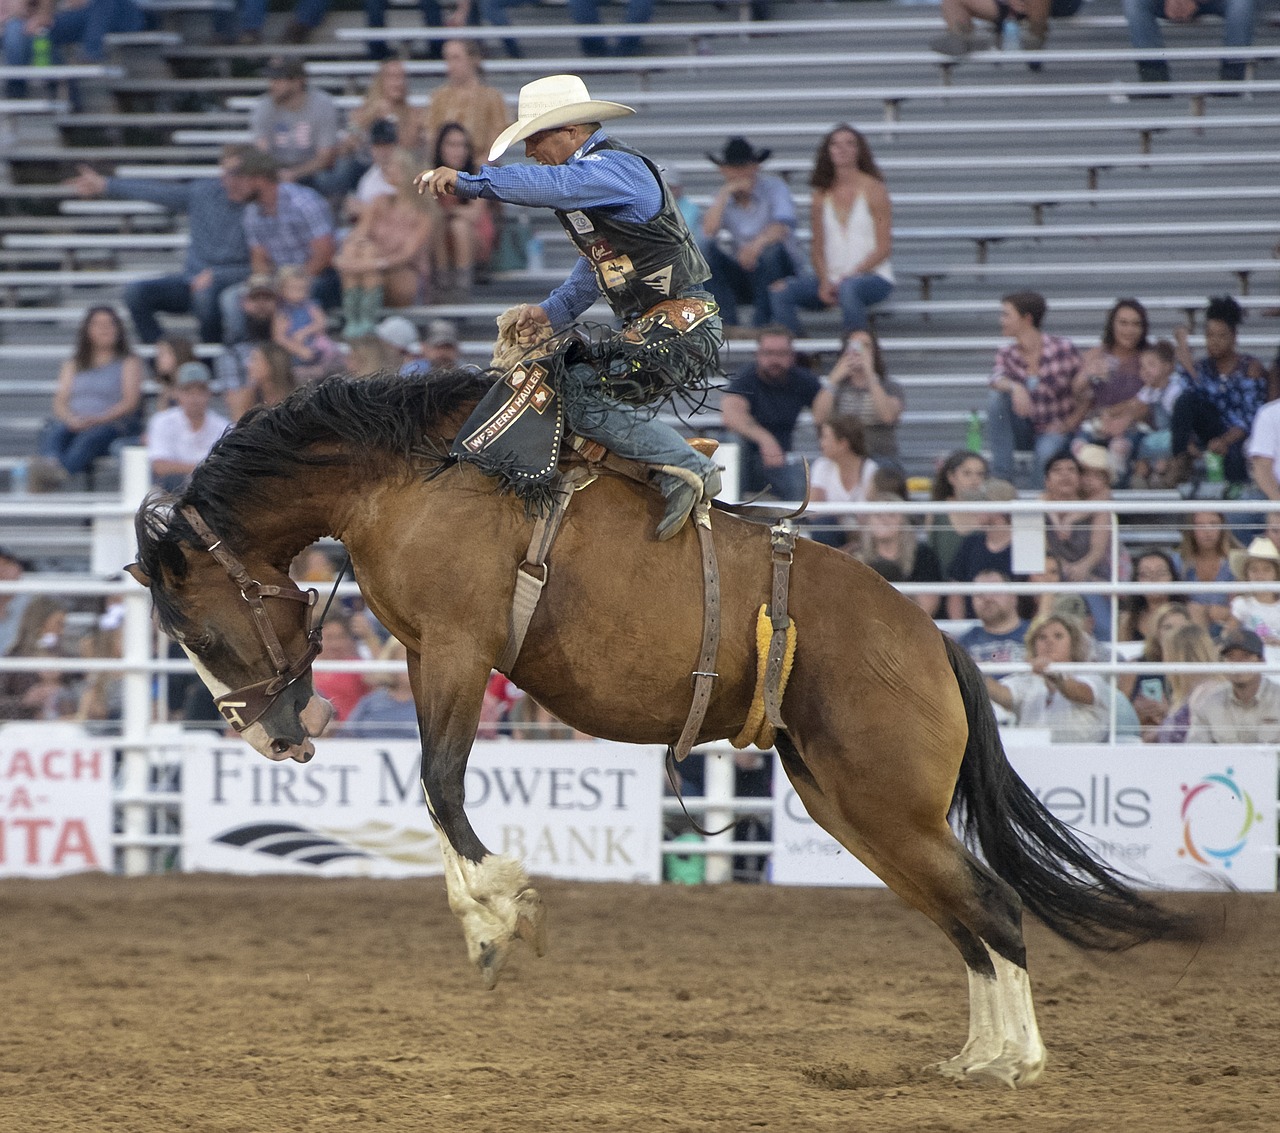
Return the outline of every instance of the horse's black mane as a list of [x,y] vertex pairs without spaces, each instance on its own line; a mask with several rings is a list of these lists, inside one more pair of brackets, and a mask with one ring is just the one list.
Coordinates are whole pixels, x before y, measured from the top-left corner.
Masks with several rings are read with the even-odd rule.
[[[180,576],[186,566],[178,543],[197,541],[180,509],[192,505],[232,551],[243,552],[246,535],[240,517],[244,503],[269,503],[280,490],[273,482],[309,467],[349,464],[355,467],[386,467],[389,461],[434,472],[447,460],[447,447],[431,436],[431,429],[483,396],[494,380],[494,374],[469,367],[434,372],[427,377],[404,378],[388,374],[365,377],[334,376],[301,386],[275,407],[253,409],[219,440],[178,497],[152,496],[139,512],[136,521],[140,568],[154,581],[160,580],[162,564]],[[152,587],[162,625],[171,625],[177,619],[177,609],[167,609],[159,587]]]

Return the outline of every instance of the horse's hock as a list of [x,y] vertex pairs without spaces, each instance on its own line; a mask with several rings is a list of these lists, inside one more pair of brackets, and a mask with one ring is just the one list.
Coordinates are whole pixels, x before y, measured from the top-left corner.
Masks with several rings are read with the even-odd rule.
[[554,947],[542,961],[518,949],[496,992],[484,992],[457,945],[457,928],[434,880],[399,882],[189,875],[132,879],[85,875],[56,882],[0,882],[5,928],[5,1029],[0,1041],[0,1129],[4,1133],[112,1129],[143,1133],[358,1129],[507,1133],[665,1128],[715,1133],[753,1129],[878,1133],[1011,1128],[1023,1133],[1149,1129],[1169,1133],[1273,1133],[1280,1104],[1273,1059],[1280,1033],[1273,943],[1280,931],[1280,901],[1274,895],[1185,898],[1183,904],[1226,917],[1228,939],[1195,949],[1154,945],[1120,956],[1084,955],[1032,923],[1029,934],[1043,1022],[1054,1035],[1051,1072],[1028,1092],[979,1083],[953,1084],[919,1068],[964,1039],[966,1011],[955,953],[934,927],[886,891],[573,884],[536,879],[554,910]]

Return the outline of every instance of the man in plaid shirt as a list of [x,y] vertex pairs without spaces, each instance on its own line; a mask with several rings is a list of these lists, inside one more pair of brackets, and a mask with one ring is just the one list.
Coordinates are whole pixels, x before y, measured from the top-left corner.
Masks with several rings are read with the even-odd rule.
[[1070,440],[1087,410],[1073,395],[1073,382],[1082,358],[1070,339],[1045,333],[1040,329],[1048,305],[1041,294],[1031,291],[1010,293],[1001,299],[1001,334],[1014,340],[997,352],[990,382],[986,436],[992,456],[992,475],[1012,481],[1014,448],[1034,450],[1034,486],[1041,487],[1044,463]]

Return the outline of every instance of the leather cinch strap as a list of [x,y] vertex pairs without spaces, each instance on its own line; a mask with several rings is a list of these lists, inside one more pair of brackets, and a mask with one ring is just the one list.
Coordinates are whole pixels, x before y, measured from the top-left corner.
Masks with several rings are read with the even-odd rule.
[[697,668],[693,674],[694,691],[689,714],[681,734],[673,750],[674,759],[682,762],[697,741],[718,675],[715,669],[721,628],[721,603],[719,574],[708,504],[704,502],[695,507],[694,521],[700,544],[703,573],[704,616],[701,649]]
[[788,613],[789,578],[796,538],[794,530],[780,523],[770,529],[773,571],[773,581],[769,613],[772,632],[765,669],[764,700],[766,719],[776,728],[784,728],[781,714],[780,691],[787,646],[788,629],[790,621]]

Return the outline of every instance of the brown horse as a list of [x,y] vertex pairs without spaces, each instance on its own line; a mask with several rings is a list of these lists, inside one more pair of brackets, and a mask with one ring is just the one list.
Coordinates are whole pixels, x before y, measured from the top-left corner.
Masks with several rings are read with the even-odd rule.
[[[294,392],[281,406],[248,414],[213,450],[178,500],[150,500],[138,514],[139,561],[130,572],[150,588],[161,624],[187,651],[244,736],[266,757],[307,759],[328,712],[311,689],[307,609],[289,578],[289,563],[301,549],[325,534],[343,540],[371,610],[407,648],[421,732],[423,786],[444,853],[450,905],[461,921],[471,957],[491,987],[515,939],[542,945],[542,906],[519,864],[486,851],[463,813],[463,778],[489,674],[506,641],[515,575],[533,524],[520,503],[473,469],[445,460],[445,449],[490,379],[458,370],[423,380],[333,378]],[[795,549],[790,609],[799,633],[777,744],[786,772],[810,814],[902,897],[937,923],[960,952],[969,972],[971,1015],[969,1042],[938,1069],[951,1076],[987,1075],[1014,1085],[1035,1080],[1046,1061],[1029,990],[1021,922],[1023,903],[1062,936],[1085,946],[1112,948],[1190,932],[1190,925],[1148,903],[1099,863],[1035,798],[1006,761],[981,674],[923,613],[867,568],[838,552],[802,539]],[[577,493],[550,557],[550,577],[511,678],[565,722],[602,738],[648,744],[671,744],[682,729],[700,647],[702,588],[698,541],[692,529],[663,544],[654,539],[661,497],[630,481],[605,475]],[[706,742],[737,735],[747,717],[756,671],[755,613],[768,598],[771,576],[768,530],[717,512],[712,527],[722,570],[723,634],[715,689],[700,738]],[[962,845],[947,821],[952,812],[986,862]]]

